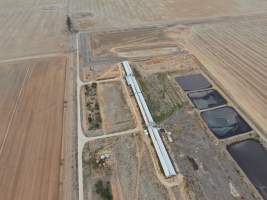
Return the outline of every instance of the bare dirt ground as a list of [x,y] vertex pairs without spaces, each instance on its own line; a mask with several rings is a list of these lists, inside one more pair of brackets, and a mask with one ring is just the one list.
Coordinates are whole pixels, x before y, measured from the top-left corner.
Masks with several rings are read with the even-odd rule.
[[162,29],[157,29],[149,28],[147,29],[126,30],[118,32],[110,32],[92,33],[90,36],[90,43],[92,50],[91,56],[93,61],[96,60],[101,60],[118,58],[125,59],[130,58],[147,57],[165,55],[172,54],[176,54],[183,50],[178,46],[174,40],[170,39],[167,35],[166,30]]
[[136,123],[134,117],[127,101],[126,94],[123,87],[121,82],[117,80],[112,81],[105,83],[97,83],[97,89],[96,96],[99,107],[100,112],[101,120],[100,126],[94,130],[89,129],[90,125],[94,122],[88,122],[88,112],[87,103],[84,96],[85,90],[83,86],[82,91],[81,99],[82,105],[82,116],[84,133],[88,136],[98,136],[104,134],[108,134],[112,133],[125,131],[136,127]]
[[[224,146],[219,144],[214,143],[210,136],[201,123],[197,114],[189,107],[185,106],[168,119],[161,124],[164,128],[165,127],[172,132],[173,143],[169,143],[171,154],[178,166],[180,173],[185,176],[186,185],[185,189],[188,195],[187,199],[199,199],[197,200],[206,199],[204,200],[215,199],[231,200],[238,199],[260,199],[259,195],[252,189],[250,185],[245,182],[243,176],[239,171],[239,170],[232,161]],[[231,187],[234,187],[238,194],[235,198],[234,194],[231,191]]]
[[[91,200],[101,199],[99,195],[96,193],[95,184],[98,180],[102,180],[105,182],[109,181],[112,188],[113,199],[124,200],[128,199],[131,200],[140,199],[144,200],[161,199],[170,199],[167,189],[157,178],[149,151],[145,143],[141,138],[140,133],[136,134],[133,134],[111,138],[97,140],[87,143],[84,148],[83,155],[84,177],[85,199]],[[109,155],[104,167],[95,163],[96,159],[95,155],[102,155],[105,154]]]
[[132,113],[125,96],[125,92],[121,82],[119,81],[114,81],[116,82],[102,83],[99,86],[99,98],[100,108],[103,118],[103,124],[104,132],[107,133],[118,132],[130,129],[133,129],[135,126],[135,121],[133,117]]
[[[183,26],[174,27],[164,28],[148,28],[130,29],[115,31],[108,31],[92,33],[82,32],[79,39],[80,53],[79,57],[80,63],[80,71],[85,74],[81,78],[84,80],[94,80],[99,73],[105,75],[107,67],[116,66],[116,63],[126,60],[132,60],[136,61],[154,59],[158,56],[158,61],[154,61],[150,64],[155,64],[155,62],[161,62],[162,58],[170,56],[170,62],[174,63],[178,59],[190,59],[190,55],[183,48],[184,39],[182,38],[189,34],[190,28]],[[173,65],[162,67],[163,70]],[[182,55],[179,58],[175,55]]]
[[137,69],[142,76],[146,77],[153,74],[158,73],[171,73],[179,71],[179,73],[187,73],[199,69],[199,63],[196,58],[192,55],[187,53],[183,53],[176,55],[172,55],[160,56],[149,58],[142,60],[137,60],[133,62],[134,65],[138,65]]
[[89,67],[85,67],[81,69],[83,71],[82,75],[83,74],[82,80],[85,81],[98,81],[112,79],[119,78],[121,74],[120,73],[120,69],[119,71],[120,64],[111,65],[103,64],[99,64],[97,65],[93,65]]
[[[62,138],[63,112],[65,77],[66,57],[57,57],[55,58],[26,61],[22,63],[5,64],[1,64],[0,69],[1,77],[7,74],[9,70],[9,76],[1,80],[1,88],[9,85],[10,77],[21,82],[20,79],[25,80],[17,87],[20,90],[14,95],[13,90],[11,93],[7,92],[5,99],[13,103],[6,112],[1,112],[1,119],[3,114],[7,114],[9,120],[1,133],[0,170],[0,190],[1,198],[8,200],[19,199],[59,199],[60,173],[61,151]],[[27,72],[21,73],[24,69]],[[1,104],[1,108],[5,107]]]

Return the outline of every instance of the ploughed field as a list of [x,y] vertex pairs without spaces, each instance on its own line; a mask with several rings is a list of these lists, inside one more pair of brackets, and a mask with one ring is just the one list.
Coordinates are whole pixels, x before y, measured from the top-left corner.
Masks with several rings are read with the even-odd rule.
[[1,122],[0,131],[0,193],[1,199],[10,200],[18,199],[23,200],[36,199],[40,200],[44,199],[59,200],[60,172],[61,146],[62,141],[63,109],[65,85],[65,75],[66,57],[53,57],[55,58],[30,60],[3,64],[0,65],[0,91],[1,95],[0,106],[0,118]]
[[203,68],[226,92],[241,108],[241,109],[253,119],[261,129],[267,132],[266,120],[267,118],[267,63],[267,59],[266,55],[267,51],[266,45],[267,39],[267,17],[262,16],[246,20],[241,20],[238,22],[232,22],[204,25],[197,25],[192,27],[192,34],[189,40],[189,47],[200,60],[204,66]]

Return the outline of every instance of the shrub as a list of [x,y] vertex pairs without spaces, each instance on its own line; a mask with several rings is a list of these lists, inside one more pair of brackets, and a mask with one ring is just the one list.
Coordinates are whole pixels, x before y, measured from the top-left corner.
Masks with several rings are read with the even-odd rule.
[[69,31],[72,32],[72,24],[71,19],[68,15],[67,18],[67,22],[66,20],[67,26]]
[[98,110],[99,110],[99,103],[97,101],[95,104],[95,109]]
[[106,187],[104,185],[102,180],[98,180],[95,184],[96,193],[100,195],[100,197],[104,200],[111,200],[113,199],[112,194],[111,187],[109,182],[107,182]]
[[92,83],[92,88],[96,89],[97,87],[97,83],[95,82]]
[[88,116],[88,121],[90,124],[93,120],[91,114]]

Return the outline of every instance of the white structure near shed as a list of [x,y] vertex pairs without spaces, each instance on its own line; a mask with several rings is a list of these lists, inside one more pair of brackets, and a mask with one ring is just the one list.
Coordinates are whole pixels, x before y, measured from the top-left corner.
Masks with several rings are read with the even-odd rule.
[[172,135],[171,137],[172,133],[168,131],[167,134],[168,140],[169,142],[173,142]]

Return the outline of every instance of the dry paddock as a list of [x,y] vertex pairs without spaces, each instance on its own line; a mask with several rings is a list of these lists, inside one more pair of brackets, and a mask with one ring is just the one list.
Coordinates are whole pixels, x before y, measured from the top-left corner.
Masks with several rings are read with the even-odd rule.
[[[164,200],[176,199],[179,200],[180,192],[179,188],[177,186],[169,187],[165,185],[165,182],[158,178],[157,171],[155,171],[154,162],[158,162],[151,156],[149,148],[153,147],[147,145],[140,135],[141,133],[125,135],[112,138],[108,138],[91,141],[85,144],[83,151],[83,168],[85,200],[98,200],[102,199],[95,191],[95,183],[99,180],[103,180],[104,183],[110,181],[112,189],[113,200],[153,200],[157,199]],[[110,156],[104,168],[95,164],[95,155],[100,155],[104,153],[108,154]]]
[[199,25],[193,27],[191,36],[189,39],[189,47],[195,55],[204,65],[203,69],[211,76],[251,119],[267,134],[266,118],[267,120],[267,92],[267,60],[266,55],[267,51],[266,47],[267,37],[267,16],[260,16],[248,20],[244,20],[237,22],[228,22],[215,24]]
[[28,0],[23,2],[22,0],[16,2],[12,1],[5,1],[6,0],[0,2],[0,47],[1,45],[0,54],[0,60],[13,59],[18,57],[35,56],[42,54],[61,53],[66,51],[68,46],[67,45],[68,39],[66,23],[66,12],[64,4],[48,4],[46,1],[42,2]]
[[70,5],[71,11],[78,24],[77,28],[81,29],[100,30],[98,29],[105,30],[112,28],[124,28],[145,25],[157,24],[161,23],[172,22],[179,20],[186,20],[206,18],[212,17],[231,16],[245,15],[255,13],[265,12],[267,7],[266,1],[262,0],[249,0],[245,1],[241,0],[227,0],[223,1],[201,0],[201,4],[199,0],[137,0],[108,0],[110,1],[102,0],[71,0]]
[[64,103],[66,57],[53,57],[55,58],[31,60],[1,64],[0,67],[0,92],[1,96],[0,103],[0,181],[0,195],[1,199],[10,200],[18,199],[23,200],[35,199],[42,200],[59,200],[60,172],[60,165],[62,142],[63,109]]

